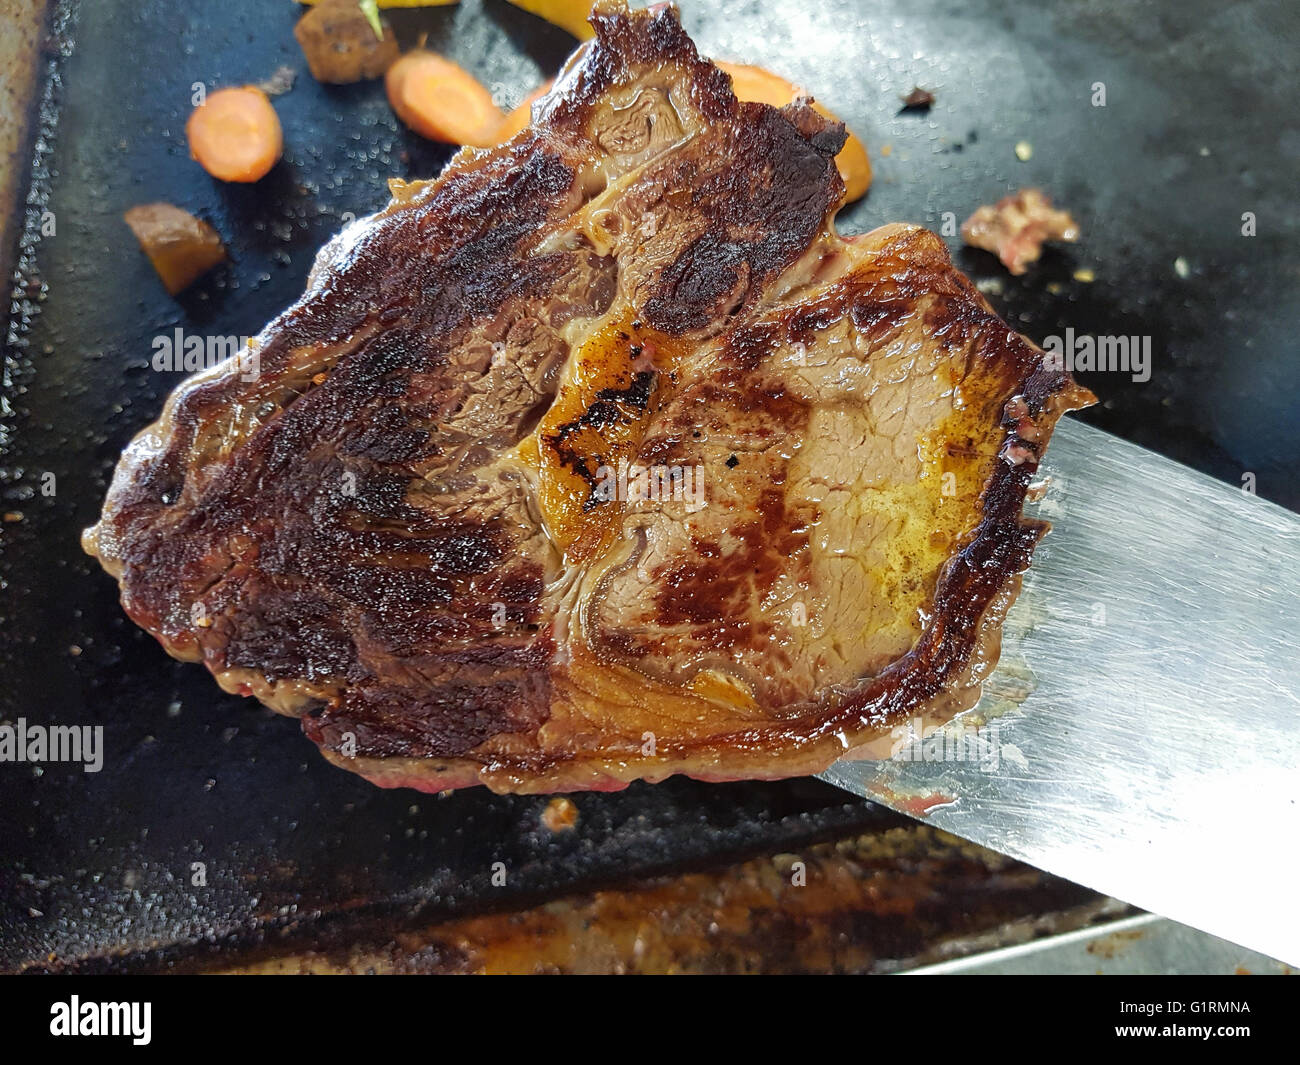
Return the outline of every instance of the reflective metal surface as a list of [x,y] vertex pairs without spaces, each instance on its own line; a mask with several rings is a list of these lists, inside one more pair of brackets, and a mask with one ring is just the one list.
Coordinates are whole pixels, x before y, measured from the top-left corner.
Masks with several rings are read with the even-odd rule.
[[[1289,975],[1290,967],[1266,956],[1150,913],[1013,946],[903,971],[902,975],[937,975],[958,974],[989,975]],[[1180,1021],[1194,1023],[1204,1018],[1193,1016]]]
[[1150,910],[1292,963],[1300,963],[1300,919],[1296,912],[1300,793],[1300,517],[1067,417],[1057,429],[1042,472],[1051,478],[1047,494],[1031,511],[1053,521],[1005,627],[1002,658],[977,709],[919,744],[898,733],[896,757],[882,763],[840,763],[824,778],[973,841]]

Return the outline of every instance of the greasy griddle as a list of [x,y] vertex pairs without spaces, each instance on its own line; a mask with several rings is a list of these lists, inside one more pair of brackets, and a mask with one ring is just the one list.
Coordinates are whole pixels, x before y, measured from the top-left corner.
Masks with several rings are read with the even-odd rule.
[[[447,797],[381,791],[325,763],[291,722],[219,691],[204,669],[174,662],[120,613],[112,581],[78,550],[78,530],[95,519],[112,466],[129,436],[153,419],[180,376],[150,370],[151,339],[179,327],[196,334],[251,335],[300,293],[315,250],[350,217],[382,206],[387,176],[430,177],[451,154],[400,129],[378,84],[325,88],[312,81],[290,32],[300,9],[290,3],[103,0],[67,7],[49,64],[57,79],[38,160],[11,329],[0,508],[23,516],[0,527],[2,718],[106,726],[106,767],[93,776],[71,766],[0,766],[0,968],[147,955],[155,964],[213,936],[215,948],[305,928],[318,938],[359,915],[393,919],[512,906],[559,892],[780,849],[897,822],[896,816],[811,780],[713,786],[682,780],[579,798],[578,830],[554,837],[537,823],[546,800],[468,791]],[[1147,384],[1113,374],[1079,374],[1105,401],[1083,417],[1236,484],[1250,471],[1261,494],[1299,508],[1297,416],[1294,172],[1300,148],[1286,74],[1299,20],[1281,4],[1075,2],[1050,6],[936,2],[686,3],[683,22],[706,52],[764,63],[812,86],[865,137],[878,173],[869,197],[840,217],[846,232],[900,220],[938,227],[1020,184],[1040,184],[1074,212],[1084,234],[1079,246],[1050,251],[1026,279],[1009,279],[988,255],[963,249],[956,262],[978,280],[1003,282],[994,306],[1034,339],[1065,331],[1152,336],[1156,365]],[[286,131],[286,159],[254,188],[215,184],[188,159],[182,131],[192,86],[259,82],[285,63],[301,72],[293,91],[275,101]],[[393,15],[406,45],[422,32],[513,103],[559,65],[574,43],[565,33],[496,0]],[[174,301],[165,295],[119,216],[126,207],[161,198],[208,218],[225,237],[234,261]],[[938,92],[930,114],[898,114],[898,96],[917,83]],[[58,234],[32,242],[44,209],[53,212]],[[1259,236],[1241,236],[1241,212],[1256,212]],[[1107,107],[1088,103],[1096,81],[1106,83]],[[44,472],[55,473],[56,495],[40,494]],[[1093,285],[1071,279],[1080,266],[1096,271]],[[504,863],[506,884],[492,885],[492,863]],[[1034,147],[1027,163],[1012,150],[1023,139]],[[190,882],[202,862],[207,886]]]

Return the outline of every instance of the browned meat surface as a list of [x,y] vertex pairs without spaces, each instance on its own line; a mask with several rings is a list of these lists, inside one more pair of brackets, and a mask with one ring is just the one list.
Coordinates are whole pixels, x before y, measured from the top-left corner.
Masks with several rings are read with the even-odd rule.
[[707,779],[804,775],[883,736],[899,718],[949,714],[972,704],[996,654],[996,630],[1044,526],[1020,517],[1026,489],[1057,416],[1091,398],[995,316],[930,232],[897,224],[845,241],[830,224],[844,189],[834,163],[844,130],[804,105],[737,104],[725,75],[698,56],[670,8],[635,13],[609,3],[593,18],[596,31],[538,107],[538,121],[499,149],[462,151],[436,181],[396,185],[389,208],[348,228],[321,252],[306,295],[255,338],[258,376],[240,359],[185,383],[124,455],[87,547],[120,582],[125,610],[177,657],[205,662],[223,685],[297,717],[328,758],[381,784],[435,790],[481,783],[502,791],[605,789],[682,772]]
[[1005,197],[995,205],[982,205],[962,224],[961,235],[967,244],[995,253],[1013,276],[1025,274],[1028,264],[1039,260],[1044,242],[1050,240],[1073,242],[1078,239],[1079,227],[1068,212],[1054,208],[1049,198],[1040,189],[1028,188]]

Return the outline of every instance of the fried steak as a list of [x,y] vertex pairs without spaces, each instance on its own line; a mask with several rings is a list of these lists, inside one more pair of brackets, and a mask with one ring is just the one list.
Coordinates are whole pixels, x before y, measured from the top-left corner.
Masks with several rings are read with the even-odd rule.
[[843,240],[831,223],[844,191],[834,160],[845,132],[801,101],[779,109],[735,100],[727,77],[699,55],[669,6],[634,12],[607,2],[592,17],[596,32],[536,107],[534,124],[497,149],[460,151],[437,180],[395,184],[389,207],[348,227],[320,252],[304,297],[265,328],[243,355],[184,383],[121,457],[101,519],[84,543],[120,583],[124,610],[178,658],[203,662],[223,686],[297,718],[328,759],[379,784],[433,791],[479,784],[514,793],[612,788],[680,773],[711,780],[807,775],[881,738],[900,719],[946,716],[972,705],[997,654],[998,627],[1045,526],[1020,515],[1027,488],[1058,415],[1092,398],[996,316],[929,231],[899,224]]

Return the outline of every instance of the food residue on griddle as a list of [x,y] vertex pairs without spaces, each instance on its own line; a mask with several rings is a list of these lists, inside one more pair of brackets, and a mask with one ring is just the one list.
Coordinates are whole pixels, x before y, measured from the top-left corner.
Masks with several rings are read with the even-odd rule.
[[933,105],[936,98],[934,93],[915,85],[908,94],[900,97],[903,104],[901,111],[928,111]]
[[559,833],[573,830],[576,826],[578,819],[578,810],[576,804],[567,797],[558,796],[548,802],[542,813],[542,824],[553,833]]
[[291,67],[287,65],[281,65],[275,69],[269,77],[255,85],[270,98],[283,95],[291,90],[296,80],[297,72]]
[[996,204],[979,206],[961,226],[961,234],[965,243],[995,253],[1013,276],[1025,274],[1028,265],[1040,257],[1043,244],[1048,240],[1077,241],[1080,229],[1068,212],[1054,208],[1050,200],[1040,189],[1028,188],[1005,197]]

